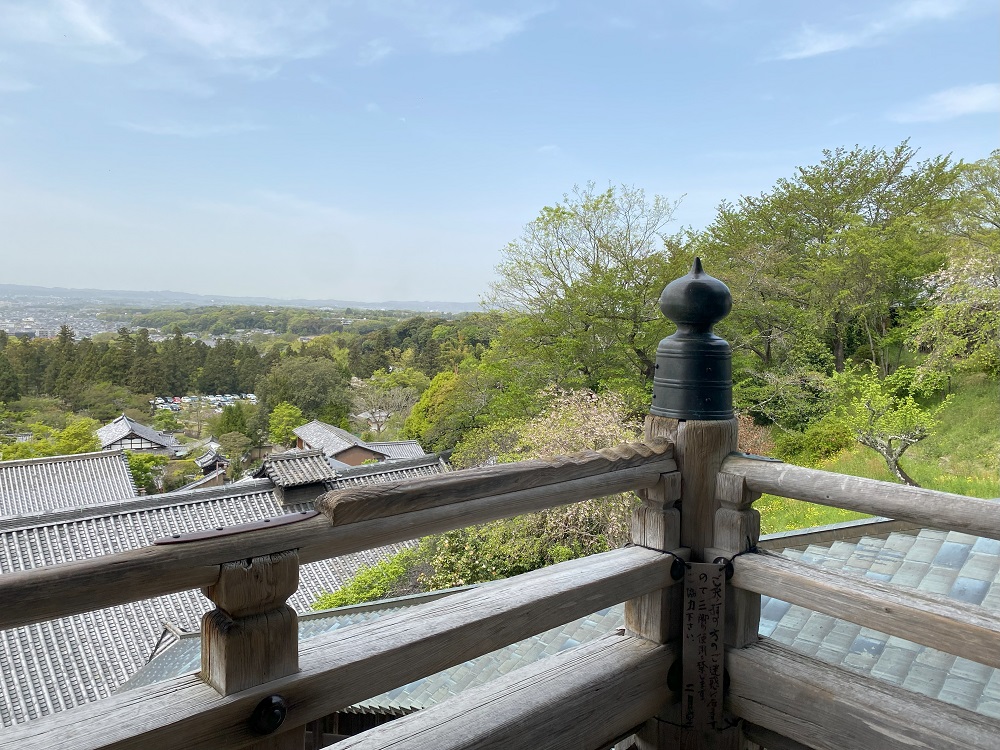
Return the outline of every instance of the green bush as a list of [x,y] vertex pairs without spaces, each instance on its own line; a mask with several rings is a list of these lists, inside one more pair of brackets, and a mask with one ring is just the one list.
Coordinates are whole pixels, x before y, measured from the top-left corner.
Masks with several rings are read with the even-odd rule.
[[373,566],[361,566],[353,578],[335,591],[321,594],[312,605],[313,609],[320,610],[353,605],[407,593],[404,589],[412,571],[419,565],[421,557],[416,548],[406,548],[385,560]]
[[823,419],[806,428],[803,432],[781,432],[775,436],[775,451],[778,457],[790,463],[806,466],[815,466],[828,459],[853,446],[855,439],[849,427],[835,419]]

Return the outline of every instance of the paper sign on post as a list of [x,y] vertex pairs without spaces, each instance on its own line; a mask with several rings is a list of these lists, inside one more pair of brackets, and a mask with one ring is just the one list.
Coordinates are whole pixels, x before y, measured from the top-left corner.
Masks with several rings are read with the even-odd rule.
[[722,728],[725,601],[725,569],[723,565],[712,563],[692,563],[686,571],[684,582],[683,635],[682,648],[683,672],[683,726],[702,728]]

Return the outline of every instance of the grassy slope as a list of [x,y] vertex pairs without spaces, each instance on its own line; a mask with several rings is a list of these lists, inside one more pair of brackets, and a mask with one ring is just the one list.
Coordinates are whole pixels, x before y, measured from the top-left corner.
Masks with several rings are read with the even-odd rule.
[[[901,460],[902,467],[921,485],[928,488],[978,497],[1000,497],[1000,383],[977,376],[956,380],[954,400],[942,414],[940,423],[933,435],[910,449]],[[762,533],[768,533],[828,524],[865,517],[856,513],[765,495],[755,505],[762,515]],[[895,482],[881,457],[873,451],[859,445],[818,467],[828,471]]]

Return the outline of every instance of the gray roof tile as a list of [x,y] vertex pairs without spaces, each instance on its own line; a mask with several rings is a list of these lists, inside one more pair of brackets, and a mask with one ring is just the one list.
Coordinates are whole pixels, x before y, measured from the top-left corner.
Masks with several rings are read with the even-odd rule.
[[[192,590],[0,632],[0,725],[7,726],[107,696],[143,666],[154,651],[167,621],[184,630],[198,630],[201,615],[214,606],[196,590]],[[160,537],[221,526],[227,526],[305,509],[306,505],[281,506],[268,479],[228,486],[134,498],[125,506],[119,503],[60,510],[26,519],[0,519],[0,573],[104,555],[145,546]],[[404,546],[391,545],[359,553],[303,565],[300,569],[300,586],[288,603],[299,612],[308,612],[318,594],[337,587],[364,565],[373,565]],[[387,474],[375,472],[354,477],[359,484],[386,481]],[[412,470],[433,473],[444,469],[435,458],[428,466]]]
[[271,455],[264,459],[261,469],[257,472],[257,476],[266,475],[279,487],[288,487],[319,483],[336,478],[337,473],[324,456],[321,449],[304,451],[292,450]]
[[105,503],[139,496],[124,455],[118,451],[98,452],[0,462],[0,517],[28,515],[53,510]]

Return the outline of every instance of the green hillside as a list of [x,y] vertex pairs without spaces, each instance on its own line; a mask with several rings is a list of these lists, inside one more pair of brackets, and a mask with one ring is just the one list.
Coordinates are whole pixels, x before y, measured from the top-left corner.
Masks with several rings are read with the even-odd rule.
[[[985,498],[1000,497],[1000,384],[979,375],[954,380],[954,399],[942,413],[940,423],[932,435],[909,450],[901,462],[909,474],[923,487],[960,494]],[[866,517],[862,514],[766,495],[755,504],[762,517],[762,534],[841,522]],[[822,470],[894,482],[881,457],[870,449],[858,445],[819,466]]]

